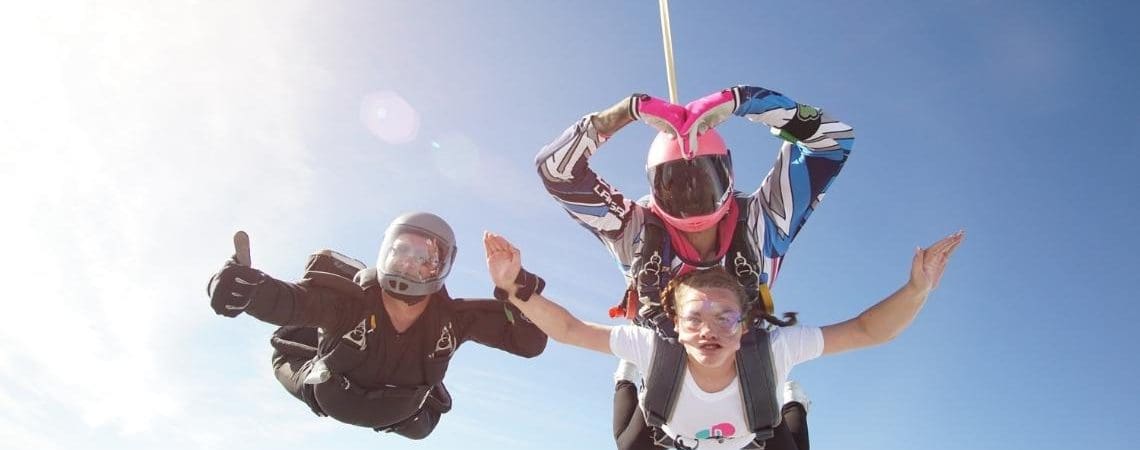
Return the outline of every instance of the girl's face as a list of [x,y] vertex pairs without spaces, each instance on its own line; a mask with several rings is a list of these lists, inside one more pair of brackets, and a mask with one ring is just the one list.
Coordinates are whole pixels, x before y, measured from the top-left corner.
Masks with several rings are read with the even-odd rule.
[[675,298],[677,315],[675,322],[675,329],[691,361],[709,368],[723,367],[733,361],[744,331],[742,309],[734,292],[730,289],[710,287],[692,288],[685,286],[679,289]]

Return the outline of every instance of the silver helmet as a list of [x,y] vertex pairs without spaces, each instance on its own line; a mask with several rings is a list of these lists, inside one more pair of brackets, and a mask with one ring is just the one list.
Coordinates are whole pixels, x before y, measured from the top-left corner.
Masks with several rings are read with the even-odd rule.
[[411,303],[415,303],[440,290],[451,269],[457,250],[453,229],[441,218],[433,214],[422,212],[402,214],[392,222],[386,230],[383,243],[378,256],[376,266],[381,288],[401,300]]

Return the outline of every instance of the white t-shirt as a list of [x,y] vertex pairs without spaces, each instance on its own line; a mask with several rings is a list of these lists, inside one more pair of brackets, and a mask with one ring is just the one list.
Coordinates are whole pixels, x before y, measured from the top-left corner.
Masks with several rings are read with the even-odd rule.
[[[738,379],[719,392],[705,392],[699,388],[686,367],[683,383],[673,415],[668,423],[662,425],[662,430],[675,440],[689,447],[697,447],[698,441],[700,450],[729,449],[741,449],[752,442],[755,434],[748,430]],[[823,349],[823,338],[820,328],[804,326],[779,327],[769,334],[777,386],[782,386],[793,366],[820,356]],[[655,342],[655,333],[647,328],[627,325],[613,328],[610,335],[610,349],[615,355],[635,364],[645,373],[651,365]],[[643,389],[641,396],[643,402],[645,393]],[[777,390],[782,396],[782,389]]]

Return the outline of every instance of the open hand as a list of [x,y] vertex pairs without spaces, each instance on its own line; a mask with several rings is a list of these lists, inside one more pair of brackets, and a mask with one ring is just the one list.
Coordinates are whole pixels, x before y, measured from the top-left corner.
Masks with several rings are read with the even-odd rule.
[[937,287],[950,257],[956,248],[962,243],[965,235],[964,231],[960,230],[936,242],[926,249],[917,248],[912,263],[909,284],[928,293]]
[[517,287],[515,280],[521,269],[521,256],[519,250],[503,237],[493,233],[484,231],[484,244],[488,269],[491,278],[496,287],[504,290],[513,295]]

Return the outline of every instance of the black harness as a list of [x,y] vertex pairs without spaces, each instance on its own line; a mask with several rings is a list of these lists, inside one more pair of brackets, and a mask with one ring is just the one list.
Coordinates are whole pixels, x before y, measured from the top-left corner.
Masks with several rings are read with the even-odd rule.
[[[633,310],[637,311],[634,322],[657,331],[654,357],[644,382],[645,398],[642,405],[648,425],[655,428],[657,445],[682,447],[659,429],[671,417],[681,390],[686,363],[684,347],[677,342],[673,324],[661,308],[662,292],[672,275],[671,262],[675,256],[665,225],[655,214],[646,214],[641,243],[631,264],[633,284],[627,292],[624,308],[627,315]],[[741,342],[741,348],[736,355],[736,364],[743,404],[749,430],[756,435],[749,448],[763,448],[764,441],[772,437],[781,420],[774,369],[767,330],[753,319]],[[741,282],[747,296],[745,311],[756,310],[771,314],[775,307],[762,270],[760,250],[755,244],[748,225],[748,198],[736,197],[739,214],[732,236],[732,241],[724,258],[719,262],[701,266],[684,261],[700,269],[721,264]]]
[[[672,323],[665,315],[661,303],[661,293],[673,275],[671,263],[676,256],[664,223],[654,214],[649,213],[645,215],[640,244],[631,263],[632,282],[621,305],[611,312],[611,316],[628,315],[639,325],[653,329],[667,339],[676,339]],[[743,287],[748,301],[744,306],[746,311],[756,308],[767,314],[774,312],[774,305],[767,283],[767,275],[761,272],[762,265],[759,247],[754,244],[754,239],[748,225],[749,208],[747,197],[735,197],[739,212],[732,236],[732,240],[724,257],[718,262],[702,264],[697,262],[683,261],[701,270],[722,263],[729,273],[734,274]]]

